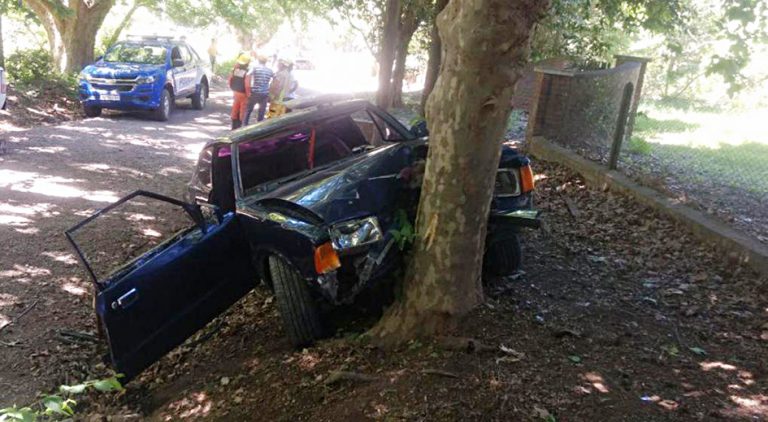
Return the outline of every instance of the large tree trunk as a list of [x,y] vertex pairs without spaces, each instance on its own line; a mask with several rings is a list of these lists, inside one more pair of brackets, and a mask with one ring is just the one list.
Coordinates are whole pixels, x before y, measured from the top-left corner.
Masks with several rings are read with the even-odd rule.
[[29,6],[37,15],[46,31],[50,50],[56,64],[60,71],[67,72],[77,72],[93,61],[96,34],[101,26],[105,17],[114,4],[116,0],[94,0],[86,2],[85,0],[71,0],[65,5],[59,0],[28,0]]
[[430,33],[431,37],[431,41],[429,46],[427,67],[425,75],[425,80],[420,105],[420,111],[423,117],[426,113],[426,103],[429,96],[433,89],[440,70],[441,58],[441,42],[436,21],[436,16],[444,9],[449,0],[438,0],[435,4],[434,14],[435,18],[432,19],[432,24]]
[[0,67],[5,67],[4,45],[3,39],[2,28],[2,21],[3,15],[1,9],[0,12]]
[[395,107],[403,107],[402,93],[403,83],[406,70],[406,61],[408,54],[410,43],[416,30],[421,22],[414,10],[411,10],[402,17],[399,28],[398,35],[398,40],[391,86],[392,92],[392,105]]
[[401,0],[386,0],[384,24],[378,63],[379,63],[378,88],[376,102],[378,106],[387,109],[391,107],[392,103],[392,78],[394,61],[398,35],[398,28],[401,12]]
[[438,334],[452,327],[458,319],[482,301],[481,268],[489,210],[505,124],[510,113],[509,105],[515,83],[528,59],[530,34],[534,25],[543,15],[548,2],[540,0],[466,0],[450,2],[438,18],[438,26],[443,45],[443,60],[441,72],[427,104],[427,117],[430,133],[430,146],[416,224],[417,232],[412,259],[403,281],[403,297],[389,308],[379,323],[371,331],[374,340],[383,345],[396,345],[413,338]]

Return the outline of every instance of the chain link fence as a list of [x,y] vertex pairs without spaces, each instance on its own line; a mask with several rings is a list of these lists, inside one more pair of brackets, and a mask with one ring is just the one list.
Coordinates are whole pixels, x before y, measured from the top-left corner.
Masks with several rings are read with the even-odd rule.
[[[566,66],[537,66],[523,80],[528,86],[517,90],[531,96],[516,102],[529,105],[528,138],[539,136],[555,142],[591,160],[599,162],[628,175],[640,183],[658,190],[679,201],[716,217],[763,243],[768,244],[768,131],[764,130],[768,116],[768,109],[735,111],[704,106],[689,102],[640,101],[647,59],[619,56],[614,68],[594,71],[577,71]],[[621,115],[623,98],[625,103],[626,116]]]

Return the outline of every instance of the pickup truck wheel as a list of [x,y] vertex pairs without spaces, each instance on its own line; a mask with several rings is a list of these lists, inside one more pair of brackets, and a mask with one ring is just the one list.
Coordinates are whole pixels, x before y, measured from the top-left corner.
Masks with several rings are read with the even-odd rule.
[[485,276],[500,277],[511,275],[520,269],[522,260],[522,247],[519,234],[514,232],[503,232],[488,239],[489,243],[484,259],[483,272]]
[[91,118],[99,117],[102,113],[102,108],[97,106],[83,106],[84,113],[86,117]]
[[203,110],[205,106],[208,95],[208,86],[206,81],[202,81],[199,90],[192,97],[192,105],[195,110]]
[[160,121],[166,121],[169,119],[173,106],[173,96],[167,88],[162,91],[158,108],[154,110],[153,115],[154,119]]
[[299,347],[309,345],[322,336],[322,328],[317,304],[310,295],[309,286],[296,269],[283,258],[276,256],[269,256],[269,268],[279,311],[287,333],[294,346]]

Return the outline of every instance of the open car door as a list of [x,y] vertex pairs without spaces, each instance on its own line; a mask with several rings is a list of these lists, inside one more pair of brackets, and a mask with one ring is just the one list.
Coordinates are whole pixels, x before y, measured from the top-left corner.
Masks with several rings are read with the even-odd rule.
[[[198,206],[150,192],[136,191],[92,215],[67,231],[66,235],[95,284],[96,292],[95,304],[97,316],[109,344],[112,363],[115,370],[129,380],[204,326],[254,287],[256,276],[251,264],[248,244],[233,213],[206,219]],[[98,218],[116,210],[119,206],[137,197],[143,202],[148,198],[171,204],[173,210],[191,217],[191,225],[102,277],[98,275],[85,253],[76,240],[79,231]]]

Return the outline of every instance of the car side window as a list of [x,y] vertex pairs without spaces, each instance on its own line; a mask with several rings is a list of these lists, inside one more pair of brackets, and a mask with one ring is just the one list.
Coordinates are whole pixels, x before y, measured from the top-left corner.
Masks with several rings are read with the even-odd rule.
[[182,59],[184,60],[185,64],[190,64],[194,61],[191,54],[186,46],[182,46],[180,47]]
[[390,125],[383,119],[379,116],[366,110],[362,110],[351,115],[354,122],[358,127],[364,136],[369,145],[377,146],[385,142],[392,142],[404,140],[402,136]]
[[210,189],[212,185],[211,166],[213,154],[213,145],[203,149],[199,156],[197,169],[196,170],[196,177],[200,184]]
[[178,46],[174,46],[172,49],[171,54],[171,58],[172,62],[175,60],[179,60],[179,59],[183,60],[180,49]]

